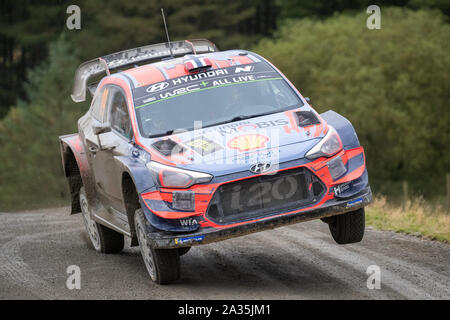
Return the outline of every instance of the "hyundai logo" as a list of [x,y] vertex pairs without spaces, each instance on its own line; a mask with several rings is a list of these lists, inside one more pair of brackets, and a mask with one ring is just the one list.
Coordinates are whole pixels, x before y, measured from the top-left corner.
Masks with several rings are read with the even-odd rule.
[[269,163],[259,163],[255,164],[250,167],[250,171],[254,173],[262,173],[267,171],[271,168],[271,164]]
[[154,84],[148,87],[146,90],[148,93],[152,93],[163,90],[169,86],[169,83],[167,82],[161,82]]

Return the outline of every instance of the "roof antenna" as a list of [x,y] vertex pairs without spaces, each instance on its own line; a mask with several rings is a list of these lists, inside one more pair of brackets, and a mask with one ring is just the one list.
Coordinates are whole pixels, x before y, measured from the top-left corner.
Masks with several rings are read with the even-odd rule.
[[173,55],[172,47],[169,36],[167,27],[165,17],[163,8],[161,8],[161,12],[163,19],[165,30],[169,46],[170,54],[173,59],[174,57],[174,53]]

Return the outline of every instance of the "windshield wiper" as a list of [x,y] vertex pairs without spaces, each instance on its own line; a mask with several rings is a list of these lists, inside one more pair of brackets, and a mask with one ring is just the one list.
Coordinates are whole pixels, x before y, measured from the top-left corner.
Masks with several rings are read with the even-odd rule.
[[170,135],[172,135],[175,130],[176,129],[173,129],[169,130],[164,133],[160,133],[149,135],[148,138],[153,138],[165,136]]
[[[277,110],[269,112],[268,112],[251,115],[239,115],[227,120],[203,126],[198,129],[205,128],[215,126],[228,123],[244,120],[257,117],[263,116],[280,112],[282,112],[282,110]],[[171,135],[175,132],[176,129],[173,129],[169,130],[164,133],[160,133],[149,135],[148,138],[153,138]],[[195,128],[191,128],[187,129],[183,130],[190,131],[194,129]]]
[[[153,138],[165,136],[171,135],[175,133],[179,133],[188,131],[192,131],[194,129],[192,128],[179,128],[177,129],[173,129],[169,130],[164,133],[159,133],[153,134],[148,136],[148,138]],[[178,130],[180,130],[180,132],[175,132]]]
[[203,126],[203,128],[220,125],[223,124],[239,121],[257,117],[263,116],[271,114],[280,112],[278,109],[277,111],[261,113],[260,114],[248,115],[242,115],[236,116],[232,118],[229,120],[222,121],[217,123],[210,124],[205,126]]
[[230,122],[233,122],[247,119],[251,116],[243,115],[238,115],[240,116],[236,116],[231,119]]
[[[247,119],[254,116],[249,116],[242,115],[234,117],[230,120],[228,120],[210,125],[204,126],[202,128],[213,126],[220,124],[238,121],[246,119]],[[165,136],[174,134],[175,129],[170,129],[172,130],[169,130],[164,133],[160,133],[149,135],[148,138],[153,138]],[[186,130],[189,131],[193,129],[191,129]]]

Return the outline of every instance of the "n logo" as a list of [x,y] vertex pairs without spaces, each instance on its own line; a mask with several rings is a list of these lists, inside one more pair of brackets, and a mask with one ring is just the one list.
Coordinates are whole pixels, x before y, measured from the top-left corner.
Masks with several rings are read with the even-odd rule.
[[249,65],[249,66],[240,67],[236,67],[235,72],[236,73],[245,72],[249,72],[253,71],[254,67],[254,66]]

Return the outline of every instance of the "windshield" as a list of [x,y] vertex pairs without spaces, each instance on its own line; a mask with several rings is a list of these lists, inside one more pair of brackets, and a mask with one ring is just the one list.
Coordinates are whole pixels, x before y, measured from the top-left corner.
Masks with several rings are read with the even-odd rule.
[[[302,106],[302,102],[280,75],[265,64],[258,63],[245,67],[236,66],[200,74],[173,79],[168,82],[162,82],[149,86],[145,90],[146,95],[142,98],[135,101],[137,117],[141,133],[144,137],[154,137],[172,134],[176,130],[192,130],[199,127],[199,120],[202,128],[263,115],[280,112]],[[260,65],[258,69],[255,65]]]

